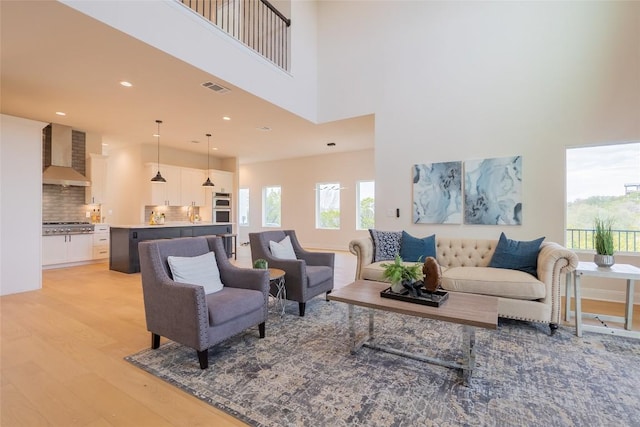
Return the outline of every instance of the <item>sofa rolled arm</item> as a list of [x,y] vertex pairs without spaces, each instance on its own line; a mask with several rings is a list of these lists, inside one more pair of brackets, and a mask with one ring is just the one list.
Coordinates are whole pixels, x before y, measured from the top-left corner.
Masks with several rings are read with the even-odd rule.
[[561,278],[576,269],[579,261],[577,255],[572,251],[555,242],[543,242],[538,255],[538,265],[537,267],[538,279],[546,284],[546,295],[544,299],[551,302],[551,323],[559,323],[561,311]]
[[349,244],[349,251],[357,257],[355,281],[356,280],[362,279],[362,269],[373,262],[374,249],[372,237],[364,237],[366,238],[354,239]]

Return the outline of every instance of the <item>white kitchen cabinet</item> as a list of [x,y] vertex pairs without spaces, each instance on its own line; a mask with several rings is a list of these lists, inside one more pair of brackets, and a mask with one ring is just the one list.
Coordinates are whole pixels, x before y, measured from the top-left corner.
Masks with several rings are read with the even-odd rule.
[[91,153],[87,159],[86,168],[87,177],[91,180],[91,185],[85,189],[85,204],[103,204],[106,195],[107,175],[107,157],[102,155]]
[[110,228],[108,224],[96,224],[94,228],[92,251],[92,258],[95,260],[104,259],[109,257]]
[[158,170],[157,164],[148,164],[145,170],[145,185],[146,189],[145,200],[145,205],[158,206],[164,205],[169,206],[181,206],[181,168],[176,166],[160,165],[160,171],[163,178],[165,178],[166,182],[152,182],[151,180],[156,174]]
[[87,261],[93,258],[93,234],[72,234],[67,235],[43,236],[43,248],[42,255],[43,265],[51,265]]
[[203,187],[202,185],[206,179],[206,172],[202,170],[185,168],[181,168],[181,205],[186,206],[204,206],[206,201],[205,196],[205,191],[211,187]]

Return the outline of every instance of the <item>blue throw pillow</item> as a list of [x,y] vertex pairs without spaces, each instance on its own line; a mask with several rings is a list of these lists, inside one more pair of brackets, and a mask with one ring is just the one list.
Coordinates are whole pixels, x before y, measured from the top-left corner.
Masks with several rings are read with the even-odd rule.
[[373,229],[368,229],[372,238],[374,246],[374,257],[373,262],[389,260],[393,260],[400,250],[400,244],[402,233],[400,232],[393,232],[381,231]]
[[545,237],[530,241],[519,241],[508,239],[502,232],[496,248],[496,249],[490,262],[489,267],[519,270],[530,274],[537,278],[537,260],[540,246]]
[[412,236],[404,231],[403,230],[400,249],[400,255],[403,261],[412,262],[424,261],[427,257],[436,257],[435,234],[424,238],[417,238]]

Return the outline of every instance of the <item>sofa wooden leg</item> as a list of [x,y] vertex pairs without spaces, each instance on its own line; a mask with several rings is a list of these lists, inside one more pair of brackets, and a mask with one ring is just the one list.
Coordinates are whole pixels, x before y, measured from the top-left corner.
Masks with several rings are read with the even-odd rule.
[[158,349],[160,344],[160,335],[153,333],[151,333],[151,348],[154,349]]
[[559,325],[555,323],[551,323],[549,324],[550,330],[550,335],[553,336],[556,332],[559,326]]
[[265,322],[259,324],[259,332],[260,338],[265,338]]
[[208,367],[208,349],[206,349],[201,351],[197,351],[200,367],[202,369],[207,369]]
[[300,317],[304,317],[305,313],[306,303],[302,302],[300,302],[299,305],[299,315]]
[[329,301],[328,297],[331,292],[333,291],[330,290],[326,292],[325,299],[327,301]]

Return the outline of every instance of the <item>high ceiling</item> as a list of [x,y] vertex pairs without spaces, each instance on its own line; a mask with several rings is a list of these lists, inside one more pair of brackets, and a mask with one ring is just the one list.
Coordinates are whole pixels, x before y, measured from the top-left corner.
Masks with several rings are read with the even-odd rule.
[[[222,158],[237,157],[241,163],[247,163],[373,148],[373,116],[367,116],[318,125],[307,121],[137,40],[55,1],[10,1],[0,0],[1,35],[1,72],[0,105],[2,113],[46,122],[61,123],[83,131],[102,135],[103,142],[114,148],[121,144],[155,144],[156,119],[164,120],[161,126],[161,144],[185,150],[207,153],[207,133],[212,133],[211,146],[217,148],[211,155]],[[219,94],[201,85],[209,80],[231,89],[229,93]],[[127,88],[120,85],[123,80],[133,83],[133,87]],[[56,115],[57,111],[66,112],[64,117]],[[327,147],[329,142],[334,142],[336,147]]]

